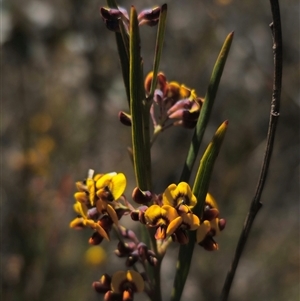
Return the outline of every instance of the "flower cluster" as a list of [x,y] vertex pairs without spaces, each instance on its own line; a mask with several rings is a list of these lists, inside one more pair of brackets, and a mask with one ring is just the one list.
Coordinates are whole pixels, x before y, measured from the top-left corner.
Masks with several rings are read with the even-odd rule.
[[[124,193],[126,186],[126,179],[124,174],[115,172],[94,175],[94,170],[89,170],[87,179],[76,183],[78,191],[74,195],[75,200],[74,209],[78,216],[70,223],[70,227],[78,229],[89,227],[94,231],[88,243],[95,245],[101,243],[103,239],[109,240],[113,224],[119,240],[114,254],[121,258],[126,258],[125,266],[131,267],[139,263],[144,267],[148,264],[156,266],[159,254],[149,248],[145,243],[140,241],[134,231],[121,226],[119,220],[128,213],[134,221],[139,221],[147,227],[155,229],[154,238],[159,242],[175,241],[185,245],[188,241],[188,231],[196,231],[197,243],[207,250],[217,250],[218,246],[213,237],[225,228],[225,220],[219,218],[219,213],[216,202],[210,194],[207,195],[204,212],[202,221],[192,210],[197,205],[197,200],[188,183],[170,184],[162,194],[155,194],[149,191],[144,192],[137,187],[133,190],[132,197],[135,202],[143,205],[135,209],[127,200]],[[135,271],[130,270],[126,272],[121,271],[117,272],[111,277],[105,274],[93,286],[97,292],[104,293],[104,300],[133,300],[133,293],[143,291],[146,277]]]
[[78,216],[70,224],[70,228],[77,228],[90,227],[95,231],[89,241],[92,244],[99,244],[104,238],[109,240],[109,233],[113,224],[118,225],[118,221],[122,216],[124,214],[129,211],[128,208],[117,201],[122,195],[126,186],[126,179],[124,174],[115,172],[104,174],[96,174],[94,177],[94,171],[90,169],[86,180],[77,182],[76,184],[78,191],[74,195],[76,202],[74,205],[74,209]]
[[104,301],[122,301],[133,300],[134,294],[136,292],[142,292],[144,289],[144,280],[141,275],[137,272],[132,270],[125,271],[119,271],[115,273],[111,276],[104,274],[100,279],[100,280],[93,283],[93,286],[96,291],[100,293],[104,293]]
[[209,194],[207,194],[204,211],[203,216],[203,220],[200,226],[197,231],[197,243],[201,246],[206,250],[211,251],[218,249],[218,245],[213,238],[215,236],[219,234],[225,227],[226,223],[225,219],[219,219],[219,211],[215,199]]
[[[173,125],[181,125],[187,128],[191,128],[195,127],[203,103],[203,99],[197,96],[195,90],[189,88],[175,81],[168,82],[166,76],[160,71],[157,76],[157,85],[156,85],[153,97],[154,102],[151,109],[151,115],[154,126],[159,125],[163,128],[167,120],[172,119],[176,119]],[[150,72],[145,79],[144,85],[146,93],[149,95],[153,77],[153,72]],[[155,106],[158,106],[158,117],[155,116]]]
[[196,204],[197,200],[190,187],[186,182],[182,182],[177,185],[173,184],[169,185],[162,195],[153,195],[149,192],[143,193],[136,188],[133,194],[133,198],[138,204],[152,199],[152,205],[148,206],[142,206],[131,213],[132,220],[137,220],[149,227],[153,227],[156,229],[155,236],[156,240],[164,240],[170,237],[181,244],[186,244],[188,241],[187,231],[197,230],[197,242],[207,250],[217,250],[218,246],[213,237],[217,235],[220,231],[224,229],[226,223],[224,219],[219,219],[219,213],[216,202],[210,194],[207,194],[204,213],[201,223],[199,217],[194,214],[192,210]]
[[[174,81],[168,82],[163,72],[159,72],[157,76],[157,83],[155,91],[154,89],[153,102],[150,109],[150,114],[155,131],[162,131],[171,126],[176,126],[180,125],[190,129],[194,128],[197,122],[204,99],[197,96],[196,91]],[[151,86],[153,78],[153,72],[151,72],[145,77],[144,86],[146,94],[146,98],[149,98]],[[119,112],[119,119],[124,125],[131,126],[131,116],[124,112]],[[170,120],[174,120],[171,124],[166,123]]]

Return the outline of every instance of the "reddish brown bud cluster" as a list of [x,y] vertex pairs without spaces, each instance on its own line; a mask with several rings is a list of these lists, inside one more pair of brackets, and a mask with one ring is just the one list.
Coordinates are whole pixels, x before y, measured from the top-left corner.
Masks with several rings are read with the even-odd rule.
[[[116,8],[110,8],[100,7],[100,13],[108,29],[115,32],[120,32],[120,26],[119,21],[123,22],[125,28],[129,33],[129,16],[126,9],[120,7]],[[143,25],[154,26],[158,23],[161,10],[161,7],[155,7],[152,9],[145,9],[139,13],[138,18],[139,26]]]

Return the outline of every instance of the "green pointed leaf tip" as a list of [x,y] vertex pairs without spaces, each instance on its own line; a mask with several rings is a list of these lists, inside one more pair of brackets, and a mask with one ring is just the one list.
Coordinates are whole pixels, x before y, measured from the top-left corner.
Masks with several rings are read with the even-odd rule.
[[203,211],[206,195],[208,191],[209,183],[213,168],[227,130],[228,124],[228,120],[226,120],[219,127],[214,135],[212,140],[205,151],[203,156],[200,161],[199,167],[197,172],[193,188],[193,192],[198,200],[197,205],[193,208],[193,212],[201,219]]

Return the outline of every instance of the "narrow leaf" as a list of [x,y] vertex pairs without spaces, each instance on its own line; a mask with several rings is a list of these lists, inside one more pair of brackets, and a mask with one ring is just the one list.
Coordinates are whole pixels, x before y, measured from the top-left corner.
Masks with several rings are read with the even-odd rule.
[[150,93],[148,99],[152,99],[157,83],[157,77],[162,51],[164,39],[166,23],[167,11],[167,4],[163,4],[165,5],[162,5],[160,14],[159,19],[157,34],[155,52],[153,67],[153,76],[151,84]]
[[145,148],[145,134],[144,130],[145,124],[145,115],[144,97],[145,97],[143,85],[142,62],[140,52],[140,40],[137,13],[134,7],[131,7],[130,17],[129,50],[130,56],[129,61],[130,71],[129,69],[130,91],[130,104],[132,123],[131,129],[132,133],[133,155],[134,166],[137,185],[141,190],[150,190],[150,186],[148,172],[149,172],[146,168],[146,162],[150,155],[150,148],[149,150]]
[[205,130],[210,116],[220,81],[226,61],[230,48],[233,38],[234,33],[232,31],[227,37],[220,52],[216,62],[213,70],[208,88],[205,96],[204,103],[199,116],[190,147],[188,153],[181,176],[180,180],[188,182],[198,153]]
[[195,179],[193,188],[193,192],[197,199],[197,203],[193,210],[193,211],[201,220],[203,212],[204,206],[205,201],[208,190],[210,179],[213,169],[214,164],[218,155],[220,149],[228,126],[228,121],[224,121],[221,125],[216,132],[211,143],[208,146],[201,160],[200,159],[200,164]]

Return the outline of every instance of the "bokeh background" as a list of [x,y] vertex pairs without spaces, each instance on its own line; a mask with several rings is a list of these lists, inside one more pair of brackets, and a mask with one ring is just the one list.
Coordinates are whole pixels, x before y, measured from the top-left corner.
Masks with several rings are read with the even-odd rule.
[[[117,171],[126,173],[128,181],[126,194],[129,198],[136,183],[126,148],[130,145],[130,130],[118,121],[117,115],[120,110],[128,111],[114,35],[107,30],[99,14],[99,6],[105,6],[105,1],[67,0],[62,1],[12,0],[1,4],[1,94],[2,98],[1,129],[1,228],[1,301],[103,300],[90,286],[105,272],[112,273],[123,266],[123,261],[113,255],[116,239],[110,243],[104,242],[100,253],[93,252],[87,242],[91,232],[70,230],[69,223],[75,216],[72,207],[76,181],[85,178],[89,167],[101,172]],[[221,215],[227,219],[227,227],[218,239],[220,250],[216,252],[206,252],[201,248],[196,249],[190,274],[184,294],[184,301],[217,300],[234,253],[238,238],[256,187],[265,146],[272,87],[273,65],[271,32],[269,28],[271,17],[269,1],[205,0],[166,0],[169,5],[166,35],[161,67],[169,79],[178,81],[196,89],[198,95],[204,95],[216,57],[227,34],[234,30],[235,36],[221,82],[211,119],[205,135],[202,153],[214,132],[222,121],[229,119],[229,128],[213,174],[210,191],[218,199]],[[280,1],[284,49],[284,67],[281,112],[269,175],[262,198],[263,206],[257,217],[237,272],[229,300],[299,300],[299,290],[299,2],[295,0]],[[169,183],[178,181],[192,132],[182,128],[171,128],[160,136],[152,149],[154,192],[162,192]],[[166,301],[170,294],[178,246],[174,244],[168,251],[163,266],[163,291]],[[156,28],[143,27],[141,33],[145,73],[151,70]],[[132,4],[139,10],[164,3],[147,0],[120,0],[119,4],[127,8]],[[136,226],[126,218],[123,223],[129,227]]]

